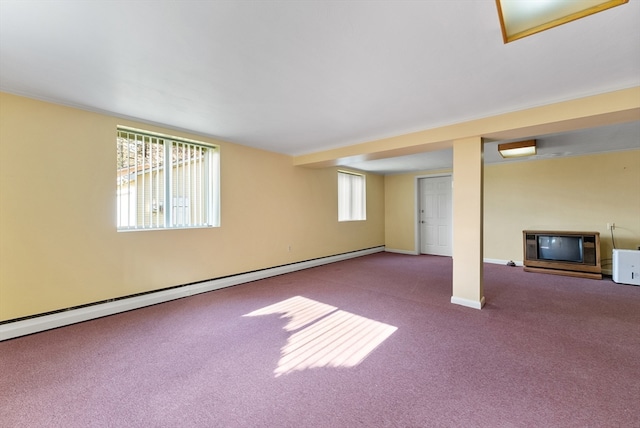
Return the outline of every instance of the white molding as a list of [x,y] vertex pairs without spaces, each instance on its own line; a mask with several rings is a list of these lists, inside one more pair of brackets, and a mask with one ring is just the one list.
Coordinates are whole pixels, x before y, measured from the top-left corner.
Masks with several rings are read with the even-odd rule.
[[482,308],[485,304],[485,299],[484,295],[479,302],[454,296],[452,296],[451,299],[451,303],[476,309],[482,309]]
[[385,248],[385,252],[395,253],[407,255],[419,255],[419,252],[416,251],[406,250],[397,249]]
[[232,276],[183,286],[118,300],[63,311],[8,323],[0,325],[0,341],[6,340],[55,328],[119,313],[173,300],[232,286],[319,266],[384,251],[384,245],[367,249],[320,258]]

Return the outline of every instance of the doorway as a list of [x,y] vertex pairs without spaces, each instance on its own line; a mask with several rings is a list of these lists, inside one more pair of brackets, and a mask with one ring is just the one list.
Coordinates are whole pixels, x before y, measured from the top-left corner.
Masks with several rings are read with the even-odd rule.
[[420,254],[427,254],[445,256],[452,256],[452,175],[418,178],[418,201],[419,243]]

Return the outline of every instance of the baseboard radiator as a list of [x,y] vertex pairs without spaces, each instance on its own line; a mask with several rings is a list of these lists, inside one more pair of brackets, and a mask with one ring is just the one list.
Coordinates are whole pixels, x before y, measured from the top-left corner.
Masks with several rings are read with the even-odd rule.
[[64,326],[140,308],[177,299],[254,281],[297,271],[353,258],[384,251],[384,245],[367,249],[290,264],[206,281],[109,301],[59,311],[52,313],[4,323],[0,325],[0,341],[6,340]]

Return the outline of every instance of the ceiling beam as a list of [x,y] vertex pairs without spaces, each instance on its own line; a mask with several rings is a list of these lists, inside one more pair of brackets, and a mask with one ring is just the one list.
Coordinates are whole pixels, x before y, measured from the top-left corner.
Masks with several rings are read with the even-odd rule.
[[527,109],[387,138],[293,157],[293,165],[320,168],[370,160],[382,159],[450,148],[454,140],[478,136],[488,140],[504,140],[534,137],[640,120],[640,86],[631,88]]

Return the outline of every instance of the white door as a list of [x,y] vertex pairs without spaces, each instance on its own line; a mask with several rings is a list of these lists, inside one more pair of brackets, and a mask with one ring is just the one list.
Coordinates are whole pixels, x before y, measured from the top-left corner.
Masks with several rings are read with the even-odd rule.
[[427,178],[423,178],[419,180],[419,208],[420,252],[426,254],[448,256],[452,256],[452,176],[446,176]]

